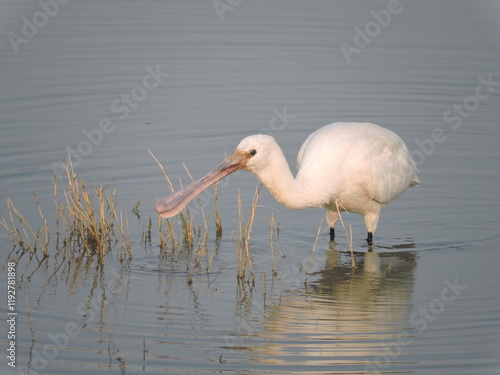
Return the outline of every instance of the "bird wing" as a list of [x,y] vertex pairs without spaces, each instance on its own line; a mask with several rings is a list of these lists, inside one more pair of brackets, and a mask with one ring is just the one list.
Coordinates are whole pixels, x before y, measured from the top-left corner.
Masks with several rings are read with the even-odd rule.
[[356,146],[351,149],[344,165],[346,169],[357,169],[357,175],[372,199],[384,204],[394,200],[410,186],[415,186],[419,184],[416,166],[405,143],[397,134],[382,128],[378,128],[376,132],[369,132],[368,138],[363,141],[358,142]]
[[311,185],[319,201],[328,202],[337,195],[347,192],[358,192],[364,194],[368,194],[369,198],[384,204],[388,203],[396,198],[410,186],[414,186],[419,184],[416,167],[404,142],[396,133],[373,124],[365,123],[334,123],[319,129],[308,136],[301,147],[297,156],[297,179],[303,183]]

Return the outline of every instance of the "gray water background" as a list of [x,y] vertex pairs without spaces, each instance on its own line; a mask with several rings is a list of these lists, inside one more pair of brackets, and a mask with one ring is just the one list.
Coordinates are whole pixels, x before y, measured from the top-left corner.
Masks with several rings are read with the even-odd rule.
[[[104,267],[68,265],[58,269],[59,260],[53,258],[41,265],[24,257],[18,265],[17,369],[10,368],[2,355],[2,373],[62,374],[117,373],[235,373],[242,374],[329,373],[498,374],[500,368],[499,215],[500,9],[497,1],[410,1],[392,2],[312,1],[74,1],[46,10],[33,1],[2,1],[0,16],[0,213],[6,217],[5,197],[9,197],[27,217],[38,217],[32,194],[37,193],[47,212],[52,204],[51,173],[70,148],[78,175],[95,184],[112,181],[118,192],[118,204],[127,208],[131,221],[133,259],[125,266],[110,255]],[[352,229],[358,267],[353,273],[346,238],[338,235],[338,243],[330,247],[326,231],[320,236],[314,256],[310,258],[319,222],[325,215],[320,209],[293,212],[281,206],[263,189],[251,241],[256,287],[236,282],[237,189],[247,211],[258,181],[248,172],[237,173],[224,183],[219,199],[225,232],[220,242],[211,237],[208,252],[214,256],[209,273],[201,269],[188,284],[187,254],[160,258],[157,237],[147,247],[139,241],[145,217],[156,219],[153,202],[168,192],[163,175],[147,149],[159,158],[176,184],[189,182],[182,161],[196,178],[214,167],[247,135],[261,132],[274,135],[292,166],[301,142],[315,129],[335,121],[369,121],[394,130],[405,140],[419,166],[422,185],[405,193],[383,213],[376,236],[376,252],[367,254],[364,223],[356,214],[344,217]],[[274,274],[270,264],[269,221],[272,214],[280,225],[279,245],[287,258],[276,257]],[[2,265],[6,262],[13,245],[0,227]],[[7,305],[1,302],[1,342],[7,347]],[[24,294],[29,297],[35,341],[31,340]],[[78,326],[78,334],[63,340],[66,324]],[[141,223],[129,211],[140,199]],[[143,81],[152,70],[163,72],[154,80]],[[108,133],[98,132],[100,122],[109,121]],[[38,23],[36,30],[23,29],[25,22]],[[357,50],[352,54],[342,52],[348,44]],[[213,211],[213,202],[207,197],[207,212]],[[122,95],[136,95],[128,105]],[[24,41],[12,44],[13,33]],[[2,284],[8,278],[2,268]],[[311,258],[310,273],[304,273]]]

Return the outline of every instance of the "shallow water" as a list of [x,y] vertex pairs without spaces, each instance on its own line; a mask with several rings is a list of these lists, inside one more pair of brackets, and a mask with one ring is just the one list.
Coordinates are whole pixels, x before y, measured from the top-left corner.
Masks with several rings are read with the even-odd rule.
[[[401,2],[384,26],[375,26],[373,13],[387,16],[388,3],[257,1],[230,2],[232,8],[219,16],[212,2],[151,1],[140,5],[132,1],[76,2],[61,5],[45,24],[40,5],[25,1],[7,2],[1,11],[0,170],[0,199],[10,198],[27,218],[38,216],[32,193],[36,192],[47,212],[52,208],[51,172],[70,148],[75,170],[90,183],[110,182],[118,189],[118,204],[130,210],[140,199],[140,222],[130,213],[133,259],[120,263],[114,250],[101,267],[86,258],[65,260],[55,255],[41,262],[25,255],[17,264],[17,369],[9,368],[4,355],[1,367],[7,373],[87,374],[92,373],[237,373],[241,374],[328,373],[498,374],[500,366],[500,302],[498,289],[499,167],[500,50],[499,7],[494,1]],[[421,187],[408,190],[383,213],[375,239],[376,251],[367,253],[364,224],[358,215],[344,215],[345,224],[352,226],[356,267],[353,271],[348,243],[340,228],[336,244],[330,244],[325,230],[312,253],[318,227],[323,210],[291,211],[282,207],[263,189],[250,243],[255,283],[238,282],[234,238],[238,225],[237,192],[240,188],[246,213],[258,181],[248,172],[237,173],[224,183],[218,198],[225,232],[219,242],[211,235],[199,269],[193,269],[192,254],[182,251],[161,256],[155,232],[150,243],[141,243],[142,226],[149,216],[155,219],[154,200],[167,192],[164,178],[148,149],[159,158],[174,181],[189,181],[181,162],[185,162],[195,178],[213,168],[247,135],[260,132],[275,135],[291,165],[302,142],[312,130],[335,121],[371,121],[396,131],[406,141],[420,168]],[[24,17],[43,26],[15,51],[7,36],[12,32],[22,37]],[[356,30],[368,30],[370,42],[347,57],[342,53],[341,42],[355,46]],[[0,228],[2,263],[17,257],[4,230]],[[269,221],[273,214],[281,231],[271,250]],[[2,301],[2,344],[7,346],[7,303]],[[213,200],[207,195],[206,212],[213,211]],[[203,222],[194,205],[195,221]],[[8,282],[4,267],[1,282]],[[278,256],[277,243],[286,257]],[[97,131],[103,122],[107,132]],[[6,301],[5,287],[0,298]]]

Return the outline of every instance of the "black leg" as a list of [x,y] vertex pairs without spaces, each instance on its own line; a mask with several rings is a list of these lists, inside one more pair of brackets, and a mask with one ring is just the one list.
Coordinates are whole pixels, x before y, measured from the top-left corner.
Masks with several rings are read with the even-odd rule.
[[335,230],[334,228],[330,228],[330,241],[334,241],[335,239]]
[[366,238],[368,245],[372,245],[373,243],[373,234],[372,232],[368,232],[367,236],[367,240]]

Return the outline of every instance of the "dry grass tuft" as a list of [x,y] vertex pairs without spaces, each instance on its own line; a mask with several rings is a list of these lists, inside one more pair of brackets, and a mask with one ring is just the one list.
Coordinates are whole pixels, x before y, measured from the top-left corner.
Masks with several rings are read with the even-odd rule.
[[27,250],[33,253],[38,249],[40,249],[45,257],[49,255],[49,244],[47,240],[43,241],[42,236],[45,232],[45,238],[50,237],[50,230],[46,225],[35,232],[29,223],[15,207],[10,198],[6,198],[7,205],[7,209],[9,213],[9,222],[4,218],[0,224],[3,225],[15,246],[19,246],[23,250]]
[[351,254],[351,264],[353,269],[356,268],[353,246],[352,235],[352,228],[353,227],[349,226],[349,233],[347,230],[341,215],[340,211],[340,207],[342,207],[343,208],[340,202],[336,199],[335,201],[337,212],[338,212],[340,221],[344,230]]
[[320,222],[317,232],[314,244],[312,249],[310,258],[308,264],[306,272],[306,278],[304,282],[306,285],[307,281],[307,275],[309,275],[310,269],[313,259],[315,251],[319,238],[323,225],[323,219],[321,219]]
[[274,214],[271,214],[271,218],[269,223],[270,227],[270,238],[269,238],[271,253],[271,265],[272,277],[277,276],[277,273],[275,269],[275,263],[274,250],[276,246],[281,258],[285,258],[285,256],[281,250],[281,248],[278,241],[277,240],[279,236],[279,223],[277,223],[275,219]]
[[83,251],[86,255],[97,256],[102,263],[108,251],[115,246],[120,247],[120,259],[131,256],[130,238],[126,211],[117,211],[115,205],[117,190],[109,191],[109,185],[88,186],[85,181],[76,175],[71,164],[65,165],[67,185],[60,198],[58,181],[55,175],[53,179],[54,193],[54,214],[56,226],[56,236],[52,235],[37,195],[35,195],[35,200],[42,225],[35,233],[32,227],[16,208],[11,200],[7,197],[7,207],[9,214],[9,222],[4,218],[0,224],[4,226],[14,245],[24,251],[35,252],[40,249],[44,256],[50,256],[49,249],[52,244],[64,256],[69,251]]
[[[159,233],[160,249],[163,255],[173,254],[176,252],[184,251],[188,257],[188,276],[187,283],[192,284],[195,273],[203,269],[208,273],[215,253],[210,253],[207,246],[209,235],[208,219],[211,215],[206,215],[203,202],[201,197],[197,197],[198,207],[193,208],[194,212],[199,212],[203,220],[202,225],[197,225],[194,219],[195,215],[191,211],[189,206],[185,208],[174,218],[163,220],[158,215],[158,229]],[[216,239],[220,239],[222,232],[222,222],[218,210],[218,190],[216,185],[214,192],[214,199],[216,203],[215,215],[216,235]],[[152,156],[160,167],[168,183],[170,192],[174,192],[175,190],[164,168],[151,151],[149,151]],[[191,181],[195,181],[184,162],[183,165]],[[180,233],[176,228],[180,224]],[[205,260],[205,264],[203,268],[203,260]]]
[[256,190],[253,198],[248,221],[245,221],[240,193],[238,189],[238,203],[239,223],[239,227],[236,239],[236,251],[238,266],[238,278],[244,280],[247,266],[249,267],[250,273],[248,281],[254,282],[255,279],[253,273],[253,263],[249,252],[250,240],[251,239],[253,223],[262,185],[260,185]]
[[222,220],[219,212],[218,197],[219,189],[219,185],[217,182],[214,187],[214,195],[215,215],[215,222],[216,238],[217,240],[221,239],[223,230]]

